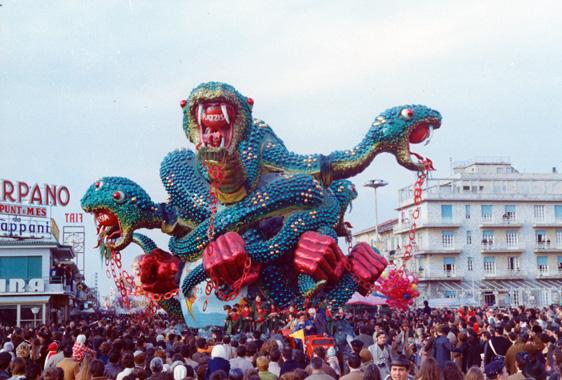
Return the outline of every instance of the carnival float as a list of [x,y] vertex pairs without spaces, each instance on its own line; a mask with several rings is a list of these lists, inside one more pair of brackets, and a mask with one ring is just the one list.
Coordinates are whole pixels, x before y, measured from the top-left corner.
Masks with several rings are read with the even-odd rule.
[[[357,193],[349,179],[366,169],[380,153],[391,153],[402,167],[419,173],[415,194],[417,205],[421,200],[421,187],[428,171],[432,169],[431,161],[410,150],[410,145],[429,141],[434,130],[441,126],[441,114],[423,105],[406,105],[390,108],[376,116],[365,136],[355,147],[326,154],[299,154],[290,151],[267,123],[252,116],[254,100],[241,94],[233,87],[220,81],[198,85],[180,105],[183,112],[183,130],[195,149],[179,149],[168,154],[161,163],[160,178],[168,196],[167,202],[156,202],[134,181],[121,177],[106,177],[95,180],[81,200],[83,210],[94,215],[97,227],[98,243],[107,266],[107,273],[113,278],[125,303],[128,295],[144,296],[158,304],[170,314],[184,317],[188,324],[197,289],[206,298],[213,296],[226,303],[247,292],[261,295],[278,308],[294,307],[303,308],[310,304],[337,308],[346,303],[356,291],[365,296],[375,291],[384,295],[392,307],[407,308],[419,294],[416,289],[417,280],[402,267],[384,273],[387,261],[367,243],[351,244],[350,224],[345,221],[345,212]],[[120,252],[132,243],[138,245],[144,254],[135,261],[133,275],[123,268]],[[141,229],[157,229],[170,236],[168,250],[161,249],[148,237],[137,231]],[[411,257],[415,230],[414,223],[403,261]],[[338,244],[339,238],[344,238],[350,247],[345,253]]]

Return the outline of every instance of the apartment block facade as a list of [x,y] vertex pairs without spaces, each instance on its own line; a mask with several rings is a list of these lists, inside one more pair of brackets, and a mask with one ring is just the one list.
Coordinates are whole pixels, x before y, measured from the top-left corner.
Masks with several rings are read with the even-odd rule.
[[[451,178],[431,178],[426,182],[417,226],[415,254],[405,265],[420,278],[421,299],[457,299],[461,303],[470,303],[506,306],[522,304],[540,306],[561,302],[562,276],[562,175],[553,170],[549,173],[520,173],[505,159],[475,161],[456,165]],[[414,208],[412,187],[407,187],[399,190],[398,221],[393,228],[396,244],[391,250],[382,249],[396,265],[401,265],[401,252],[406,244]],[[356,237],[359,241],[366,239],[360,232]]]

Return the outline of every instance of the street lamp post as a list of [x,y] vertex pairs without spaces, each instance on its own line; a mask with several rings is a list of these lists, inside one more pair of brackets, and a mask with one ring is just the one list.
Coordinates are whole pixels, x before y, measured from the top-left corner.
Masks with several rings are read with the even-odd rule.
[[375,208],[374,206],[375,214],[375,231],[377,249],[380,241],[380,238],[378,228],[378,211],[377,192],[377,188],[385,186],[389,184],[385,181],[381,179],[372,179],[363,186],[368,187],[375,189],[374,190],[375,202]]
[[36,326],[36,320],[37,314],[38,314],[40,310],[39,307],[32,307],[31,310],[32,314],[33,312],[34,318],[34,329]]

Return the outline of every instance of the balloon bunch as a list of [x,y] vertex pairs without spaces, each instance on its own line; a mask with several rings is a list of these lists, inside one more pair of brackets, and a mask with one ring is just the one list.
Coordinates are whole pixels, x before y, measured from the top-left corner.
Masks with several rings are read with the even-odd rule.
[[408,273],[403,269],[393,269],[388,272],[383,273],[376,283],[376,287],[377,291],[387,297],[387,303],[392,308],[396,308],[400,310],[406,310],[414,303],[414,299],[420,295],[417,289],[418,279],[413,275]]

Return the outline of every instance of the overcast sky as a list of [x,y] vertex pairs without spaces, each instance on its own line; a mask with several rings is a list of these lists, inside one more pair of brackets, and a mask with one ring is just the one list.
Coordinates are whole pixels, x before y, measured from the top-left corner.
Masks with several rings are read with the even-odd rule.
[[[159,164],[168,151],[189,145],[182,131],[179,102],[199,83],[212,80],[228,82],[255,100],[254,116],[266,120],[293,151],[324,153],[353,146],[364,135],[375,115],[393,105],[419,102],[441,111],[444,123],[429,146],[416,149],[434,160],[439,176],[449,175],[449,160],[467,160],[479,156],[508,156],[520,171],[547,171],[560,164],[562,148],[562,3],[558,1],[240,1],[18,1],[1,0],[0,15],[0,178],[70,186],[72,204],[56,213],[80,211],[79,201],[86,188],[99,176],[122,175],[139,182],[158,202],[166,197],[159,180]],[[413,175],[397,165],[390,156],[380,156],[366,171],[354,179],[360,193],[349,218],[357,230],[373,225],[373,192],[360,186],[371,178],[383,178],[391,184],[379,192],[380,221],[396,216],[397,189],[413,182]],[[87,279],[96,271],[102,272],[97,251],[88,251]],[[88,248],[95,244],[94,225],[88,217]],[[165,247],[166,238],[157,239]]]

